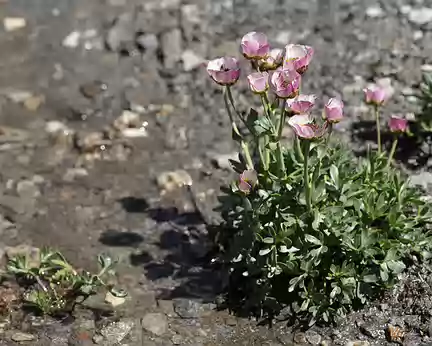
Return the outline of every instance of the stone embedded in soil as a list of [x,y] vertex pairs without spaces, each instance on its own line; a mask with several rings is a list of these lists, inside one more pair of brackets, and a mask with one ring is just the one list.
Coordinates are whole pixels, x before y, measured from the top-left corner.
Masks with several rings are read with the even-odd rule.
[[414,24],[421,25],[427,24],[432,21],[432,8],[425,7],[421,7],[421,8],[410,9],[407,14],[408,14],[408,20]]
[[21,343],[26,342],[32,341],[36,339],[36,336],[33,335],[28,333],[21,332],[17,332],[13,334],[12,334],[11,338],[13,341]]
[[125,303],[126,299],[123,297],[118,297],[114,296],[111,292],[107,292],[106,296],[105,297],[105,302],[112,305],[114,307],[120,306],[121,305]]
[[127,47],[134,39],[135,33],[134,22],[132,13],[124,13],[116,19],[111,27],[108,31],[106,35],[105,42],[108,48],[112,51],[118,52]]
[[136,40],[136,44],[141,48],[147,53],[152,52],[156,52],[159,46],[159,42],[156,35],[154,34],[142,34],[137,36]]
[[174,310],[177,314],[180,317],[184,319],[192,319],[199,318],[202,310],[202,307],[200,303],[196,301],[188,299],[179,298],[174,300]]
[[204,58],[195,53],[194,51],[190,50],[185,50],[182,54],[181,59],[183,62],[183,67],[184,71],[188,72],[193,70],[201,66],[205,62]]
[[66,172],[63,177],[63,180],[67,182],[71,182],[74,181],[79,178],[88,176],[88,171],[84,168],[69,168]]
[[15,31],[23,28],[26,27],[26,19],[21,17],[7,17],[3,19],[3,24],[6,31],[9,32]]
[[38,95],[40,96],[33,95],[35,96],[31,96],[24,101],[24,106],[27,110],[31,111],[35,111],[38,110],[41,105],[45,102],[45,97],[42,95]]
[[224,154],[213,153],[209,153],[208,155],[212,163],[218,168],[226,170],[232,170],[232,166],[231,165],[230,160],[237,161],[238,161],[238,155],[237,151],[232,153]]
[[106,345],[115,345],[121,342],[130,332],[135,325],[135,321],[131,319],[125,319],[117,322],[113,322],[104,327],[100,330],[100,334],[104,336],[105,340],[103,344]]
[[183,186],[192,186],[192,179],[188,172],[181,170],[174,171],[162,172],[157,178],[157,183],[160,189],[167,191],[172,191]]
[[105,92],[108,88],[107,84],[101,81],[96,80],[84,84],[80,86],[80,91],[82,95],[90,99],[94,99],[101,94]]
[[409,182],[411,186],[420,186],[426,189],[428,188],[428,186],[432,184],[432,173],[428,172],[419,172],[419,173],[411,175],[409,179]]
[[360,340],[356,341],[349,341],[344,345],[347,346],[370,346],[370,343],[367,341],[363,341]]
[[307,341],[311,344],[314,345],[319,345],[321,341],[321,337],[316,331],[312,330],[309,330],[305,332],[305,336]]
[[306,337],[305,333],[301,332],[297,332],[296,334],[295,332],[293,339],[295,343],[302,344],[307,344],[308,342],[306,338]]
[[64,47],[71,48],[77,48],[79,44],[81,36],[81,33],[78,31],[73,31],[65,37],[62,42],[62,44]]
[[141,322],[141,326],[146,330],[158,336],[161,336],[166,333],[166,332],[168,328],[168,324],[167,317],[162,313],[148,313],[142,318]]
[[380,6],[371,6],[366,9],[366,15],[370,18],[379,18],[384,17],[385,14],[383,10]]
[[162,34],[161,39],[161,48],[163,55],[163,60],[165,68],[169,69],[173,69],[178,61],[180,61],[182,56],[182,35],[180,29],[177,28],[166,32]]
[[28,91],[24,90],[8,89],[0,93],[3,94],[7,97],[6,98],[15,103],[21,103],[25,101],[27,99],[31,97],[32,97],[32,93]]

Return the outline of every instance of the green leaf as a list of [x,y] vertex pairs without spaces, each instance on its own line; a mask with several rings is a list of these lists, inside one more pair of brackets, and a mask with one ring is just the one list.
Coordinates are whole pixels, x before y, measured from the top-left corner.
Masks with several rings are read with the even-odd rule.
[[317,238],[309,234],[306,234],[305,236],[305,240],[310,243],[317,245],[322,245],[320,240]]
[[246,122],[248,126],[252,128],[253,127],[255,122],[257,121],[258,117],[258,113],[255,109],[251,108],[250,109],[248,116],[247,114]]
[[267,237],[262,240],[262,241],[267,244],[273,244],[274,240],[272,237]]
[[363,276],[363,281],[367,283],[374,283],[378,281],[378,279],[376,275],[374,274],[371,274]]
[[339,187],[339,171],[337,167],[333,164],[330,167],[330,176],[333,183],[336,187]]
[[254,130],[256,134],[256,135],[260,136],[266,134],[271,134],[271,131],[272,125],[270,121],[267,117],[262,117],[258,118],[254,123]]
[[403,272],[406,267],[404,263],[401,261],[388,261],[387,263],[387,267],[396,275],[402,272]]

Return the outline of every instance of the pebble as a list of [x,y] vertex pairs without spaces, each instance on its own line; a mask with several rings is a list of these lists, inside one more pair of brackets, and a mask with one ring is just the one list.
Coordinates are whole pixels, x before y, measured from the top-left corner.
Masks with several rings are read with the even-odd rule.
[[17,192],[20,197],[26,199],[33,199],[39,197],[41,193],[39,188],[35,182],[31,180],[22,180],[17,183]]
[[314,345],[319,345],[321,341],[321,337],[317,332],[312,330],[309,330],[305,332],[305,336],[307,341],[311,344]]
[[183,341],[183,337],[181,335],[177,334],[176,333],[173,337],[172,335],[171,342],[175,345],[181,345]]
[[21,17],[7,17],[3,19],[3,24],[6,31],[9,32],[15,31],[23,28],[26,27],[26,19]]
[[146,128],[144,127],[140,127],[142,128],[127,128],[121,131],[123,137],[128,138],[141,138],[146,137],[148,136],[148,132]]
[[157,183],[160,189],[167,191],[171,191],[186,185],[191,186],[192,184],[192,179],[188,172],[181,170],[177,170],[175,171],[170,171],[164,172],[159,175],[157,179]]
[[143,34],[137,36],[136,41],[137,45],[141,48],[147,52],[154,52],[158,49],[159,45],[159,42],[155,34]]
[[128,44],[134,40],[135,31],[134,31],[132,14],[125,13],[116,19],[114,23],[108,31],[106,35],[105,42],[108,48],[112,51],[118,52],[125,48]]
[[412,9],[407,13],[409,21],[413,23],[414,24],[420,25],[424,25],[432,21],[432,8],[426,7],[422,7],[420,8]]
[[31,96],[24,101],[24,106],[27,110],[31,111],[35,111],[39,109],[40,106],[44,103],[45,99],[45,97],[43,96]]
[[79,44],[81,36],[81,33],[78,31],[73,31],[67,36],[63,39],[62,44],[64,47],[71,48],[77,48]]
[[35,340],[37,338],[33,335],[28,333],[20,332],[15,332],[11,337],[12,340],[16,342],[27,342]]
[[432,65],[430,64],[425,64],[421,66],[421,70],[422,72],[426,72],[427,73],[432,72]]
[[344,345],[347,346],[370,346],[370,343],[367,341],[363,341],[357,340],[359,341],[349,341]]
[[307,344],[307,340],[305,334],[306,333],[300,332],[297,333],[296,332],[293,338],[294,342],[300,344]]
[[126,299],[123,297],[118,297],[114,296],[111,292],[107,292],[106,296],[105,297],[105,302],[112,305],[114,307],[120,306],[121,305],[125,303]]
[[166,333],[166,332],[168,328],[168,324],[167,317],[162,313],[148,313],[142,318],[141,323],[142,328],[158,336],[161,336]]
[[414,32],[413,34],[413,38],[416,42],[417,41],[423,38],[424,34],[423,31],[419,30],[418,30]]
[[177,28],[166,32],[162,34],[161,39],[161,47],[163,55],[163,60],[165,68],[170,69],[174,68],[176,63],[181,60],[182,56],[182,35],[180,29]]
[[419,173],[411,175],[409,179],[409,184],[412,186],[420,186],[426,189],[427,189],[428,185],[432,184],[432,173],[428,172],[419,172]]
[[379,6],[371,6],[366,9],[366,15],[370,18],[380,18],[384,16],[384,12],[382,8]]
[[84,168],[69,168],[64,175],[63,178],[64,181],[71,182],[78,178],[88,176],[88,171]]
[[232,153],[225,154],[211,153],[210,152],[209,157],[212,163],[218,168],[226,170],[232,170],[232,168],[229,160],[239,161],[238,160],[238,155],[237,151]]
[[194,319],[199,317],[200,316],[201,308],[201,304],[196,301],[188,299],[184,299],[180,298],[182,299],[175,299],[174,302],[174,310],[177,314],[180,317],[184,319]]
[[183,62],[183,67],[184,71],[188,72],[193,70],[197,68],[203,64],[205,60],[201,56],[197,55],[194,51],[190,50],[185,50],[182,54],[181,59]]
[[129,319],[125,319],[120,321],[111,323],[104,327],[100,330],[100,334],[104,336],[105,340],[104,345],[115,345],[120,343],[131,331],[135,324],[134,320]]
[[21,103],[33,96],[31,92],[24,90],[16,90],[10,89],[12,90],[6,90],[6,91],[2,93],[5,94],[6,98],[15,103]]

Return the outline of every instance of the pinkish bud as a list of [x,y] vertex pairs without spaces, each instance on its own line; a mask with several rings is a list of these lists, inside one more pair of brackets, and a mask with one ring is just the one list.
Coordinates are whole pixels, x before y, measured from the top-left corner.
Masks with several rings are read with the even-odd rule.
[[343,110],[344,106],[343,102],[339,99],[335,98],[331,98],[327,103],[325,106],[325,116],[326,120],[330,123],[337,123],[341,121],[343,117]]
[[250,192],[256,185],[258,181],[258,177],[256,171],[252,169],[251,169],[243,171],[240,177],[238,186],[239,190],[246,194],[250,193]]
[[368,104],[372,104],[376,106],[381,106],[387,99],[387,97],[385,89],[375,84],[373,84],[363,90],[365,94],[365,102]]
[[265,34],[257,32],[250,32],[244,36],[241,41],[241,45],[243,54],[246,58],[251,59],[260,59],[264,58],[268,55],[270,48],[267,37]]
[[263,60],[261,60],[259,64],[260,70],[274,70],[281,66],[283,61],[283,49],[277,48],[270,50],[268,57]]
[[285,55],[283,65],[283,69],[295,69],[298,73],[303,74],[307,69],[313,57],[314,53],[313,47],[302,45],[288,44],[285,49]]
[[222,57],[209,61],[207,67],[207,71],[212,79],[217,83],[224,86],[228,85],[232,85],[236,83],[239,78],[240,74],[240,69],[239,64],[237,59],[232,57]]
[[247,78],[249,83],[250,89],[255,93],[259,94],[264,93],[267,91],[268,87],[268,82],[269,76],[267,72],[257,72],[250,74]]
[[396,133],[403,133],[407,131],[408,129],[408,120],[405,119],[400,117],[394,116],[392,116],[389,121],[388,125],[391,132]]
[[278,70],[271,72],[269,79],[269,83],[272,90],[279,98],[292,98],[296,96],[299,90],[301,77],[295,70],[288,70],[278,69]]
[[310,110],[315,104],[315,102],[317,98],[315,95],[306,95],[302,94],[292,99],[288,99],[286,102],[286,110],[298,114],[304,113],[308,113]]
[[290,118],[288,122],[293,129],[297,136],[304,139],[316,139],[321,137],[325,134],[327,127],[327,122],[322,126],[317,125],[313,123],[312,119],[306,114],[298,114]]

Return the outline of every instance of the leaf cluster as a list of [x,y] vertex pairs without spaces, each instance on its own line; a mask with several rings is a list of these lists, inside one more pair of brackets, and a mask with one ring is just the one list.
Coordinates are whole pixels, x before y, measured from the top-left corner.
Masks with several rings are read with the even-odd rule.
[[25,304],[30,306],[42,313],[53,315],[66,312],[71,312],[77,303],[81,303],[90,296],[96,293],[99,288],[104,287],[108,289],[112,294],[119,297],[123,297],[127,294],[125,291],[116,289],[105,281],[106,275],[115,275],[114,268],[117,262],[110,257],[105,255],[98,255],[98,262],[100,269],[99,274],[92,274],[83,270],[79,271],[70,264],[60,252],[52,250],[48,248],[40,249],[38,261],[31,261],[28,255],[18,255],[8,260],[7,269],[8,273],[12,274],[16,277],[18,282],[26,288],[24,299]]
[[430,258],[432,211],[418,190],[410,187],[407,180],[388,165],[384,154],[370,154],[367,158],[358,160],[343,146],[329,148],[326,143],[312,142],[310,154],[309,177],[313,210],[308,210],[305,199],[303,158],[299,151],[291,150],[283,152],[287,175],[283,180],[271,174],[272,168],[260,173],[258,186],[248,195],[241,193],[234,184],[229,188],[223,188],[219,209],[224,219],[217,241],[222,251],[222,261],[229,267],[232,290],[228,297],[241,310],[261,316],[272,316],[283,308],[288,309],[293,317],[307,320],[311,325],[317,322],[332,322],[342,318],[352,309],[360,306],[373,299],[396,281],[412,257]]

